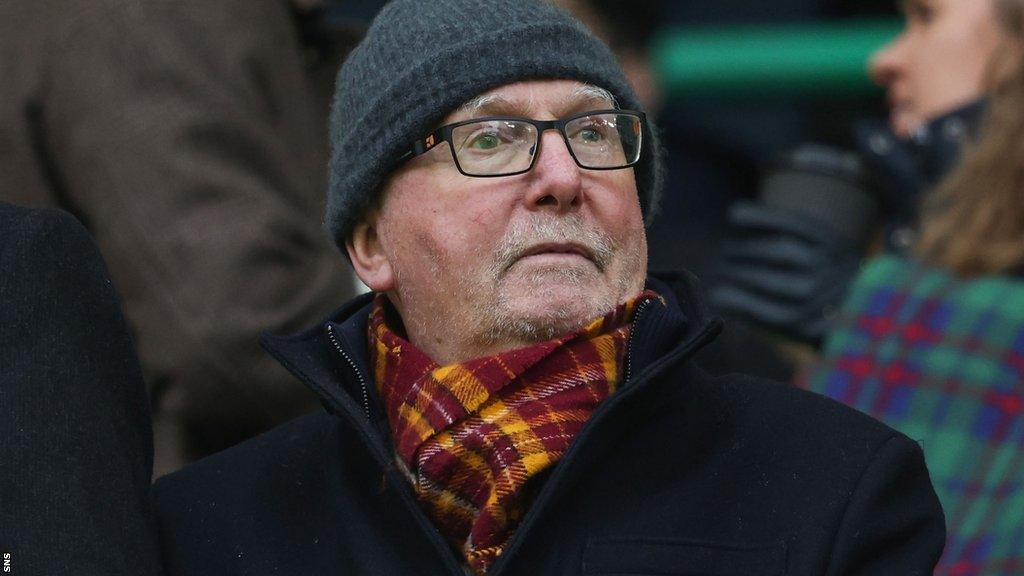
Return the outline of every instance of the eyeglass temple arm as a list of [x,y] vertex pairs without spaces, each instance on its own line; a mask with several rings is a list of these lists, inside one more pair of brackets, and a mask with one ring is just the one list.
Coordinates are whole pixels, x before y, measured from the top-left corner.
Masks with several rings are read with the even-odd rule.
[[444,129],[442,128],[417,141],[399,157],[399,162],[404,162],[416,156],[424,154],[444,141]]

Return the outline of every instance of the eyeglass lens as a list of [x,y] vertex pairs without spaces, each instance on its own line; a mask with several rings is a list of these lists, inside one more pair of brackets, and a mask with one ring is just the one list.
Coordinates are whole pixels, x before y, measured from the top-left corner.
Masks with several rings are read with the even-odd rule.
[[[528,170],[532,163],[538,140],[538,130],[532,123],[513,119],[501,119],[476,122],[455,127],[452,132],[453,149],[462,172],[472,175],[487,176],[519,173]],[[564,133],[574,156],[582,167],[595,169],[610,169],[626,167],[638,161],[641,147],[642,129],[640,117],[628,114],[605,113],[579,117],[565,124]]]

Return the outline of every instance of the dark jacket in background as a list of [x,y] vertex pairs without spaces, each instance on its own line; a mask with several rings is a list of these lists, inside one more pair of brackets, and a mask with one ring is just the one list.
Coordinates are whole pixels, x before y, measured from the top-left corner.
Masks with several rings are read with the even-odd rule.
[[326,176],[326,117],[310,94],[291,13],[286,0],[92,0],[83,3],[52,0],[5,0],[0,6],[0,199],[18,204],[61,207],[77,215],[95,237],[123,298],[146,378],[157,399],[158,416],[167,411],[187,428],[191,453],[202,454],[222,448],[315,406],[315,400],[257,347],[259,331],[295,329],[322,316],[351,291],[346,267],[319,227]]
[[[597,410],[561,461],[553,469],[508,547],[493,567],[490,575],[669,574],[819,575],[929,575],[944,545],[943,516],[916,443],[845,406],[790,387],[738,376],[710,378],[691,363],[692,354],[715,336],[720,324],[708,318],[690,285],[682,285],[678,302],[668,287],[654,280],[649,286],[669,298],[668,308],[652,303],[637,313],[622,388]],[[417,503],[412,487],[400,472],[367,360],[366,327],[370,296],[349,303],[325,323],[291,338],[267,338],[267,348],[320,396],[327,412],[307,416],[160,480],[155,489],[165,568],[171,575],[463,575],[461,563]]]
[[160,574],[159,555],[149,510],[149,487],[152,468],[152,440],[146,390],[118,300],[100,256],[84,229],[72,217],[58,211],[21,209],[0,203],[0,552],[11,575],[82,576],[148,576]]

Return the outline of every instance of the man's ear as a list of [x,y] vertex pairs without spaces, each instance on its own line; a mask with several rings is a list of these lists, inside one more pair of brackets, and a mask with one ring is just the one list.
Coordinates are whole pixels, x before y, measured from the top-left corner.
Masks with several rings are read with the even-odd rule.
[[356,273],[360,280],[374,292],[387,292],[393,290],[395,285],[394,273],[390,261],[383,248],[377,230],[378,214],[372,213],[355,226],[352,233],[346,243],[346,248]]

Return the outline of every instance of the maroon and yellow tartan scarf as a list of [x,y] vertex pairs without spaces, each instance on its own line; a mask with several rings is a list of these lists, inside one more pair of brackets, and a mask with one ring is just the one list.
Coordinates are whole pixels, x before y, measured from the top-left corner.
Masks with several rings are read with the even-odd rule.
[[532,346],[442,367],[388,327],[386,297],[377,295],[368,325],[370,356],[400,460],[407,467],[420,502],[443,535],[463,554],[474,573],[484,574],[506,545],[529,505],[532,491],[523,490],[528,481],[556,464],[598,405],[616,390],[625,356],[632,319],[638,302],[659,295],[648,291],[574,333]]

